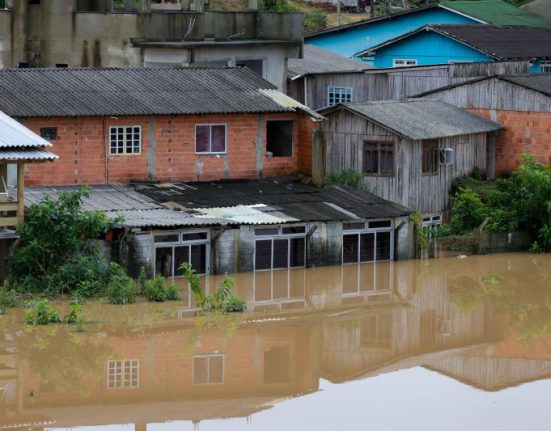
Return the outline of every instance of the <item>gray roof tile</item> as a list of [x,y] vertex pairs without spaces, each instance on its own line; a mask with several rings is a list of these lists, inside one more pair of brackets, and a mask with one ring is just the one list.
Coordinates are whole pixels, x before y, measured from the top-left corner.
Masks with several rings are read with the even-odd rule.
[[351,112],[362,116],[408,139],[415,140],[435,139],[440,138],[495,131],[502,129],[502,126],[495,122],[483,118],[441,101],[417,99],[402,101],[385,101],[338,105],[320,110],[323,115],[327,115],[340,109],[345,109]]
[[278,92],[273,85],[246,68],[223,68],[178,67],[174,68],[48,69],[0,69],[0,109],[13,117],[106,116],[231,113],[282,112],[300,110],[317,115],[298,103],[293,106],[280,103],[271,93]]
[[361,72],[372,67],[366,64],[340,55],[324,49],[311,45],[304,45],[304,59],[288,59],[288,73],[290,78],[313,74],[357,72]]

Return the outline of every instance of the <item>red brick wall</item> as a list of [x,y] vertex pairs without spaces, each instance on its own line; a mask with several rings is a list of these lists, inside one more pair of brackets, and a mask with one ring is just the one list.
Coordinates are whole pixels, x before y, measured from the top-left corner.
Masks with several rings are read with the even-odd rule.
[[[551,164],[551,113],[540,112],[503,111],[499,110],[496,118],[497,122],[504,126],[505,130],[498,132],[496,138],[496,175],[513,171],[520,165],[522,154],[526,153],[530,153],[539,161],[544,163]],[[481,109],[468,109],[472,112],[486,118],[490,118],[490,111]]]
[[319,123],[306,118],[300,122],[299,136],[298,138],[301,151],[299,152],[298,167],[299,171],[308,175],[311,175],[312,167],[312,150],[313,134],[319,127]]
[[[58,127],[58,139],[54,141],[51,150],[61,158],[51,164],[27,164],[26,185],[55,185],[123,183],[133,180],[190,181],[198,179],[195,173],[195,162],[200,159],[204,168],[199,180],[236,179],[252,179],[261,176],[276,176],[298,171],[301,148],[310,148],[311,134],[303,134],[304,124],[313,123],[306,115],[291,113],[275,114],[239,114],[192,116],[172,116],[111,118],[88,117],[78,118],[36,118],[24,120],[25,125],[38,134],[41,127]],[[291,157],[266,157],[266,124],[267,120],[295,120],[293,152]],[[227,125],[227,155],[195,155],[195,124],[222,123]],[[140,125],[142,129],[142,152],[136,155],[109,155],[109,126]],[[156,151],[154,177],[149,179],[150,127],[151,123],[154,127]],[[258,172],[256,143],[260,125],[263,142],[262,172]]]

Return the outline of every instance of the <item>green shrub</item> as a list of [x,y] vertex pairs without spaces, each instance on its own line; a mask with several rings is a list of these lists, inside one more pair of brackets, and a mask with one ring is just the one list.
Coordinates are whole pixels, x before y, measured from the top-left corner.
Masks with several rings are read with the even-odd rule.
[[242,312],[246,311],[247,307],[247,305],[246,301],[240,298],[236,297],[232,295],[228,298],[225,309],[228,312]]
[[324,185],[329,186],[348,186],[354,189],[359,190],[368,190],[367,186],[364,182],[364,178],[362,174],[352,169],[342,170],[342,171],[329,174],[325,179]]
[[140,269],[137,280],[137,283],[141,293],[143,291],[145,287],[146,278],[147,280],[145,268],[142,266]]
[[305,13],[304,20],[304,26],[305,32],[312,32],[317,31],[323,29],[327,27],[327,14],[319,10],[313,9],[315,10],[310,10]]
[[169,301],[177,301],[181,299],[181,297],[180,292],[178,287],[174,282],[170,282],[166,287],[166,299]]
[[479,195],[471,189],[464,188],[460,188],[458,193],[454,198],[451,212],[452,216],[450,223],[449,223],[452,233],[458,235],[466,233],[478,228],[484,221],[487,215],[487,210]]
[[136,289],[134,281],[125,273],[124,269],[117,264],[113,262],[109,264],[108,275],[108,282],[106,292],[108,300],[111,304],[127,304],[134,303],[136,299]]
[[68,314],[64,317],[63,321],[68,324],[77,324],[77,323],[82,321],[82,317],[81,316],[82,312],[82,308],[81,304],[77,303],[72,303],[70,306],[70,310]]
[[151,280],[146,280],[142,293],[148,301],[153,302],[162,302],[166,300],[166,293],[164,281],[161,276],[157,276]]
[[17,292],[9,287],[7,284],[0,287],[0,313],[4,313],[8,308],[14,308],[17,304]]
[[50,323],[57,323],[61,322],[60,316],[58,311],[50,306],[47,300],[43,299],[34,302],[32,306],[32,310],[27,311],[25,314],[25,323],[28,325],[46,325]]
[[297,12],[299,9],[287,0],[258,0],[258,11],[281,12]]

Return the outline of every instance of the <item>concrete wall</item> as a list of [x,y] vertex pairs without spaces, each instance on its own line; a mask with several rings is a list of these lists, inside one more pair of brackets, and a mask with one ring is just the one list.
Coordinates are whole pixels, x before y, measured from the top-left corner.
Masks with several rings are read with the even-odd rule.
[[[41,127],[58,127],[58,139],[54,141],[51,150],[61,158],[52,165],[36,164],[26,166],[26,185],[44,186],[76,184],[102,184],[125,183],[134,180],[183,181],[233,179],[252,179],[264,176],[284,175],[299,170],[299,153],[302,146],[309,147],[307,134],[298,139],[303,121],[310,127],[312,120],[305,115],[290,112],[270,114],[230,114],[224,115],[135,117],[117,118],[86,117],[78,118],[38,118],[24,119],[23,124],[38,134]],[[266,157],[266,124],[267,120],[290,120],[295,121],[292,157]],[[195,124],[227,124],[227,154],[213,155],[195,154]],[[109,126],[141,126],[142,148],[141,154],[109,155]],[[196,173],[196,163],[202,163],[202,174],[198,177]]]
[[0,11],[0,67],[15,67],[20,63],[26,63],[31,67],[54,67],[59,64],[73,67],[142,67],[146,61],[146,52],[161,50],[165,58],[164,65],[186,65],[192,62],[230,62],[236,59],[265,59],[265,77],[280,89],[286,89],[286,58],[300,56],[302,44],[302,15],[291,13],[229,12],[208,11],[201,13],[185,11],[168,13],[158,12],[91,12],[75,11],[74,1],[50,0],[37,5],[28,5],[26,1],[15,2],[13,10]]

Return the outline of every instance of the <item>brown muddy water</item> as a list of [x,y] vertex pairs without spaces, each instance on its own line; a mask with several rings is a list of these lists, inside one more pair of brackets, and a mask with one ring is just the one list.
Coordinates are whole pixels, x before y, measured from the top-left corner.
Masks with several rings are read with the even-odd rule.
[[[194,317],[193,303],[188,296],[181,302],[116,306],[90,302],[85,305],[86,332],[77,332],[70,326],[24,327],[21,309],[0,317],[0,429],[82,429],[87,431],[256,430],[548,430],[551,424],[551,255],[502,254],[485,256],[344,266],[236,275],[237,293],[248,301],[250,311],[242,314]],[[221,279],[212,276],[204,281],[211,290]]]

